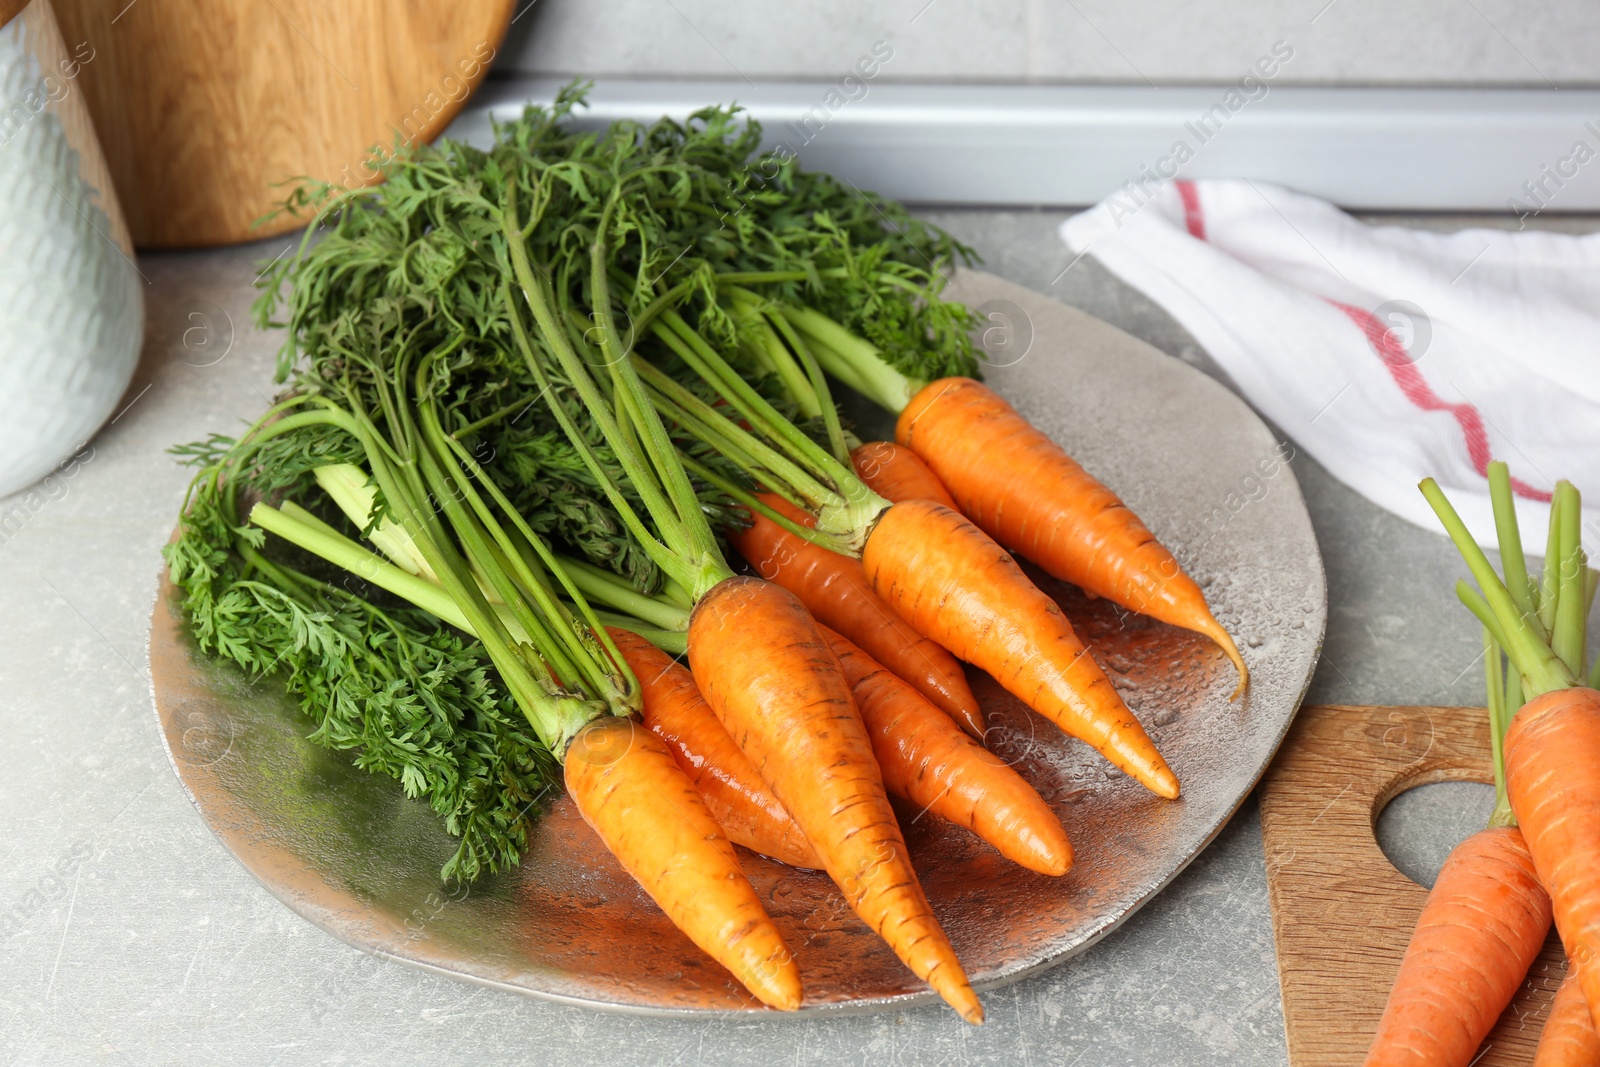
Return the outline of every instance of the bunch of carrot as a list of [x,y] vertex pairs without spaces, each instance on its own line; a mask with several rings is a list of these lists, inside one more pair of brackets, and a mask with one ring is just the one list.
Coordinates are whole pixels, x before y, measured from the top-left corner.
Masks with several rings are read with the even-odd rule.
[[[911,337],[959,351],[963,313],[905,269],[853,250],[852,237],[880,224],[837,222],[818,210],[801,238],[780,226],[781,196],[720,227],[705,205],[723,202],[731,134],[710,129],[732,114],[706,112],[699,127],[575,136],[546,114],[504,127],[489,154],[447,144],[395,162],[388,186],[338,195],[321,207],[336,229],[270,275],[291,284],[289,354],[309,357],[289,396],[243,448],[315,434],[299,451],[280,449],[327,497],[260,502],[250,521],[477,638],[549,753],[584,817],[675,923],[769,1006],[798,1006],[803,976],[735,861],[730,842],[828,875],[857,915],[969,1022],[983,1010],[915,875],[890,794],[967,828],[1025,869],[1057,877],[1071,868],[1073,849],[1055,812],[1022,777],[983,747],[987,728],[960,661],[971,663],[1163,798],[1178,797],[1179,780],[1057,605],[1024,574],[1012,550],[1095,594],[1213,637],[1246,683],[1245,665],[1196,586],[1130,510],[992,391],[962,375],[912,379],[881,349],[838,319],[784,295],[794,273],[737,269],[778,246],[828,310],[849,321],[858,296]],[[897,404],[899,444],[850,441],[830,395],[827,375]],[[560,454],[573,508],[550,514],[521,463],[533,450],[512,428],[531,409],[542,419],[541,455]],[[581,510],[586,561],[557,556],[546,532],[568,530]],[[655,585],[632,581],[594,547],[616,545]],[[738,548],[757,576],[734,572],[719,535]],[[686,240],[707,256],[671,255]]]
[[1586,672],[1586,620],[1598,580],[1580,544],[1580,499],[1572,485],[1559,482],[1553,499],[1543,581],[1528,575],[1506,464],[1494,463],[1488,469],[1504,576],[1497,575],[1438,486],[1429,478],[1421,487],[1478,582],[1479,591],[1460,581],[1456,592],[1484,627],[1490,735],[1497,800],[1488,828],[1470,837],[1452,852],[1429,895],[1388,1001],[1367,1060],[1370,1067],[1463,1065],[1476,1061],[1481,1044],[1517,991],[1549,932],[1552,915],[1568,955],[1568,972],[1544,1029],[1534,1063],[1547,1067],[1600,1064],[1600,966],[1593,957],[1600,944],[1600,694],[1593,686],[1600,664]]

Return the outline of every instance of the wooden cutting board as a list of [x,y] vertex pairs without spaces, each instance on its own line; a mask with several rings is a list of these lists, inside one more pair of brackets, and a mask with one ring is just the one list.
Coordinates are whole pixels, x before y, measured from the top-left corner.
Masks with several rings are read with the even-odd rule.
[[392,149],[396,139],[430,141],[452,119],[488,69],[512,18],[513,0],[229,0],[54,0],[66,47],[83,61],[74,82],[83,91],[137,246],[149,248],[226,244],[258,238],[304,225],[286,216],[254,229],[252,224],[282,201],[290,189],[279,184],[304,175],[352,186],[370,183],[369,148]]
[[[1362,1063],[1427,892],[1393,867],[1376,842],[1374,829],[1378,815],[1390,799],[1415,786],[1438,781],[1492,781],[1485,711],[1472,707],[1304,707],[1261,786],[1260,803],[1269,893],[1290,1058],[1292,1067],[1343,1067]],[[1519,1067],[1530,1063],[1549,1005],[1566,969],[1560,945],[1553,934],[1520,991],[1488,1039],[1474,1067]]]

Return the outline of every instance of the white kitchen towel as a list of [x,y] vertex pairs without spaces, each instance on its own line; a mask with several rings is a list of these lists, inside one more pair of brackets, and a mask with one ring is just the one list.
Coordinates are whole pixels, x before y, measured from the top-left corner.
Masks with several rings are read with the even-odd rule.
[[1515,481],[1524,545],[1531,555],[1544,553],[1549,491],[1563,477],[1585,492],[1584,541],[1600,544],[1600,237],[1473,229],[1449,233],[1361,223],[1323,201],[1249,179],[1181,181],[1127,188],[1061,225],[1061,235],[1075,255],[1089,254],[1170,312],[1216,360],[1248,401],[1340,480],[1384,508],[1437,533],[1441,528],[1416,486],[1425,475],[1436,477],[1482,544],[1493,545],[1494,529],[1485,474],[1490,459],[1507,460]]

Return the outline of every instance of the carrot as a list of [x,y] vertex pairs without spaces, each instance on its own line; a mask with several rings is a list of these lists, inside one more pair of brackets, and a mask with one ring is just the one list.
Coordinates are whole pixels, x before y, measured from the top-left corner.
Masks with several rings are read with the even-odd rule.
[[[972,736],[981,740],[985,729],[981,710],[958,661],[946,649],[902,619],[871,587],[858,561],[797,537],[761,514],[752,511],[752,524],[748,529],[727,534],[731,543],[762,576],[797,595],[816,619],[844,635],[950,715]],[[807,526],[814,524],[811,516],[774,494],[760,494],[759,499],[792,521]]]
[[978,835],[1012,861],[1042,874],[1064,875],[1072,863],[1072,848],[1058,818],[1033,788],[1008,765],[968,737],[917,692],[839,634],[822,625],[821,630],[839,660],[865,724],[888,790]]
[[1030,559],[1055,576],[1133,610],[1212,638],[1234,664],[1239,674],[1238,696],[1248,684],[1248,671],[1234,641],[1213,616],[1200,589],[1129,508],[992,390],[968,378],[947,378],[930,383],[900,412],[895,439],[916,451],[948,489],[962,513],[1006,547]]
[[1554,999],[1537,1047],[1533,1067],[1600,1067],[1600,1036],[1597,1032],[1579,981],[1576,965],[1569,961],[1567,974]]
[[1550,892],[1556,924],[1570,957],[1578,963],[1581,984],[1592,1014],[1600,1003],[1600,890],[1600,691],[1582,687],[1554,689],[1527,703],[1513,719],[1505,737],[1507,790],[1542,882]]
[[754,578],[730,578],[718,584],[696,605],[689,628],[690,665],[708,703],[810,840],[826,869],[856,913],[883,938],[912,971],[929,983],[967,1022],[981,1023],[983,1011],[947,938],[934,917],[912,867],[863,723],[836,658],[796,596]]
[[[673,311],[668,310],[653,329],[672,351],[727,398],[751,429],[744,428],[656,368],[640,364],[655,391],[650,400],[683,427],[729,457],[761,485],[805,502],[817,512],[812,531],[787,521],[789,532],[842,553],[859,554],[869,582],[895,613],[958,656],[986,670],[1024,702],[1086,741],[1159,795],[1176,798],[1178,781],[1053,601],[1029,580],[1009,554],[967,519],[941,504],[921,499],[892,503],[865,486],[851,466],[792,426]],[[696,462],[697,473],[754,508],[763,506],[741,488]]]
[[941,505],[921,500],[898,503],[882,514],[865,547],[861,561],[874,588],[921,632],[934,638],[957,655],[989,672],[1001,685],[1070,734],[1089,743],[1116,766],[1162,797],[1177,798],[1179,782],[1054,601],[1030,582],[1010,554],[962,516]]
[[1502,740],[1490,735],[1504,766],[1503,785],[1508,807],[1521,829],[1538,878],[1550,897],[1554,919],[1592,1015],[1600,1022],[1600,966],[1594,958],[1600,947],[1600,693],[1579,683],[1587,664],[1585,624],[1593,590],[1581,542],[1581,498],[1570,482],[1558,481],[1552,494],[1549,543],[1543,580],[1537,587],[1528,576],[1513,506],[1509,473],[1503,463],[1491,463],[1487,470],[1505,574],[1503,581],[1435,481],[1427,478],[1419,486],[1478,582],[1481,593],[1460,581],[1456,592],[1506,654],[1514,669],[1506,688],[1518,700],[1530,696],[1511,719]]
[[1550,901],[1540,885],[1523,835],[1514,827],[1490,827],[1471,836],[1455,848],[1441,870],[1416,927],[1365,1062],[1367,1066],[1466,1067],[1521,984],[1548,933],[1551,917]]
[[894,502],[915,499],[932,500],[956,511],[960,509],[942,482],[919,456],[909,448],[886,441],[875,441],[860,445],[851,452],[852,465],[864,483],[884,498]]
[[734,850],[694,788],[659,738],[627,717],[605,716],[591,721],[577,734],[566,755],[564,775],[567,788],[584,818],[628,871],[691,940],[725,967],[764,1003],[787,1011],[799,1008],[802,992],[798,967],[739,865]]
[[607,627],[614,642],[642,686],[644,724],[664,742],[731,841],[796,867],[818,869],[822,865],[808,841],[704,700],[689,670],[640,636],[620,628]]

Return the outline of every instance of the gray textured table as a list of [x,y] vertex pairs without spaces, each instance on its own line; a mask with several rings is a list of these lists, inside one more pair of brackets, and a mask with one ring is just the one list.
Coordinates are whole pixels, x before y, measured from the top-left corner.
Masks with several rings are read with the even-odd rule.
[[[275,339],[248,325],[255,265],[286,247],[283,239],[239,249],[143,257],[149,320],[144,359],[121,413],[47,499],[0,501],[0,838],[0,1064],[183,1064],[730,1063],[1279,1064],[1285,1054],[1257,814],[1252,801],[1168,891],[1105,942],[1055,971],[986,996],[989,1024],[972,1030],[942,1008],[833,1020],[678,1022],[619,1017],[545,1004],[420,973],[361,954],[300,920],[263,891],[207,832],[166,763],[151,710],[145,648],[156,573],[188,476],[163,450],[211,431],[235,432],[271,395]],[[1303,456],[1294,464],[1324,551],[1331,595],[1325,655],[1310,692],[1312,702],[1467,703],[1478,700],[1478,635],[1449,592],[1459,567],[1446,540],[1376,510]],[[1086,258],[1073,265],[1053,234],[1061,212],[930,212],[930,216],[979,248],[992,271],[1086,309],[1209,373],[1208,359],[1173,321]],[[1406,863],[1424,874],[1480,817],[1459,811],[1468,786],[1396,803],[1427,814],[1432,830],[1403,838]],[[1582,219],[1551,226],[1593,229]]]

